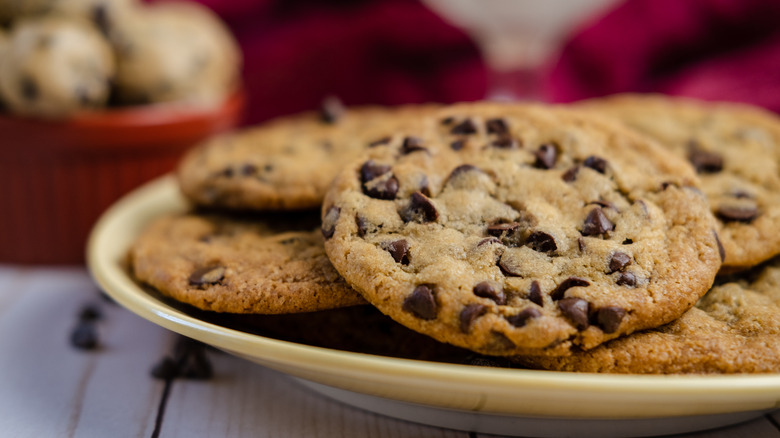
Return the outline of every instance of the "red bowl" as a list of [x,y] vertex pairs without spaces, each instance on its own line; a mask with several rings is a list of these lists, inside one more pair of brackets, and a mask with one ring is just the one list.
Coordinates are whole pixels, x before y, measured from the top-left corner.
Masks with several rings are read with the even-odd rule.
[[84,262],[84,246],[91,227],[101,213],[118,198],[140,184],[172,170],[186,150],[210,136],[234,127],[239,121],[244,104],[243,94],[236,92],[219,105],[208,109],[169,104],[152,105],[81,114],[63,121],[47,121],[8,116],[0,116],[0,228],[0,263],[47,264],[78,264]]

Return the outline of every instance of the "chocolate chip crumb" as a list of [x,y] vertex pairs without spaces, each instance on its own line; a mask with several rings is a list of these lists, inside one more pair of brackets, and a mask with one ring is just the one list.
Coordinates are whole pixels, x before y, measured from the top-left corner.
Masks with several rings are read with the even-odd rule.
[[504,291],[499,287],[497,288],[487,281],[476,284],[473,289],[473,292],[476,296],[493,300],[496,304],[501,305],[506,304],[506,297]]
[[403,265],[407,265],[410,263],[409,254],[409,243],[404,239],[400,239],[398,240],[389,242],[385,242],[380,246],[389,253],[395,261],[395,262]]
[[609,306],[598,309],[596,316],[597,325],[606,333],[609,334],[614,333],[619,327],[626,314],[626,310],[620,307],[614,306]]
[[585,330],[589,325],[588,315],[589,303],[583,299],[577,298],[564,298],[558,302],[558,307],[564,316],[570,319],[578,330]]
[[340,207],[336,206],[331,206],[327,211],[324,217],[323,216],[321,231],[323,236],[326,240],[331,238],[335,232],[336,225],[340,215]]
[[534,280],[531,284],[529,290],[528,299],[532,302],[542,307],[544,303],[541,288],[538,281]]
[[410,198],[410,202],[399,213],[402,218],[405,222],[413,222],[411,221],[422,223],[435,222],[438,218],[438,212],[430,199],[418,191],[413,193]]
[[606,170],[607,162],[605,159],[595,156],[589,156],[584,160],[583,165],[596,171],[602,174],[604,174]]
[[536,160],[534,164],[534,167],[542,169],[552,169],[555,165],[557,160],[558,154],[557,149],[554,144],[550,143],[546,143],[541,145],[538,150],[534,153]]
[[433,287],[429,285],[419,285],[414,289],[412,293],[405,298],[402,306],[403,310],[413,314],[420,319],[429,320],[435,319],[438,311],[438,307],[435,300]]
[[541,316],[542,314],[539,310],[533,307],[524,308],[520,313],[506,317],[507,321],[514,326],[519,328],[525,326],[530,319],[537,318]]
[[583,236],[588,236],[601,235],[614,229],[614,225],[606,216],[601,208],[597,207],[592,210],[587,216],[584,222],[582,233]]
[[583,287],[591,285],[588,280],[578,277],[572,277],[574,276],[568,278],[562,282],[552,291],[550,295],[553,300],[559,300],[563,298],[565,292],[569,289],[573,287]]
[[221,266],[206,266],[197,269],[193,272],[191,274],[188,279],[189,285],[201,287],[216,284],[223,280],[225,272],[225,267]]
[[465,333],[469,333],[471,327],[476,319],[486,313],[488,309],[488,307],[482,304],[476,303],[472,303],[465,306],[462,310],[459,316],[460,328],[461,332]]
[[610,274],[614,272],[621,271],[632,262],[631,258],[628,254],[621,252],[615,252],[612,256],[609,262],[609,272]]

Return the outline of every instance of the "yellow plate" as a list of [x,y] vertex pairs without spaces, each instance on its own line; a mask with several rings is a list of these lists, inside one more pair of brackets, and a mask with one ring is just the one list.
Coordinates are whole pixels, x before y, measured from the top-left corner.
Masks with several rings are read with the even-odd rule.
[[575,432],[582,437],[584,431],[593,436],[642,436],[684,432],[743,421],[780,407],[780,375],[670,376],[602,375],[479,367],[393,358],[314,347],[251,334],[206,322],[172,307],[141,288],[128,274],[123,263],[129,246],[149,221],[165,213],[184,210],[188,206],[179,193],[174,179],[169,176],[152,182],[129,194],[105,212],[94,228],[87,249],[88,266],[95,281],[122,306],[158,325],[297,378],[310,387],[338,400],[383,414],[434,425],[482,432],[531,436],[554,436]]

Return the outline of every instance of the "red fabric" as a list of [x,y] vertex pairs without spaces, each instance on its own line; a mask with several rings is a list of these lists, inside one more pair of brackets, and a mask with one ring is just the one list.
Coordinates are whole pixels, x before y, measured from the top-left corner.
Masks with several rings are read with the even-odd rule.
[[476,46],[463,32],[448,24],[417,1],[401,0],[362,1],[266,0],[198,0],[222,16],[238,39],[245,57],[243,76],[249,100],[247,123],[255,123],[275,116],[317,108],[326,95],[336,95],[349,105],[468,101],[484,98],[487,85],[487,71]]
[[714,100],[728,100],[754,103],[780,112],[780,27],[777,23],[780,18],[780,0],[627,0],[575,33],[563,47],[547,78],[547,95],[551,101],[565,102],[615,93],[632,91],[647,92],[651,91]]

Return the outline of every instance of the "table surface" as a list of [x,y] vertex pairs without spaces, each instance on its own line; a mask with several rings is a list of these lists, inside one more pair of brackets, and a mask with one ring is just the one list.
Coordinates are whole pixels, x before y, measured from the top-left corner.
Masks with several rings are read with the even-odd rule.
[[[139,317],[104,298],[83,268],[31,268],[0,265],[0,378],[4,384],[0,396],[0,436],[17,437],[187,437],[204,436],[235,437],[417,437],[468,438],[489,436],[419,425],[366,412],[328,399],[303,387],[287,376],[247,361],[212,350],[206,351],[214,372],[209,380],[176,379],[169,382],[151,377],[150,371],[164,356],[170,356],[179,336]],[[740,425],[682,436],[699,438],[780,437],[780,411]],[[79,350],[70,345],[70,334],[78,324],[80,311],[88,305],[97,306],[102,316],[96,323],[100,346],[93,350]]]

